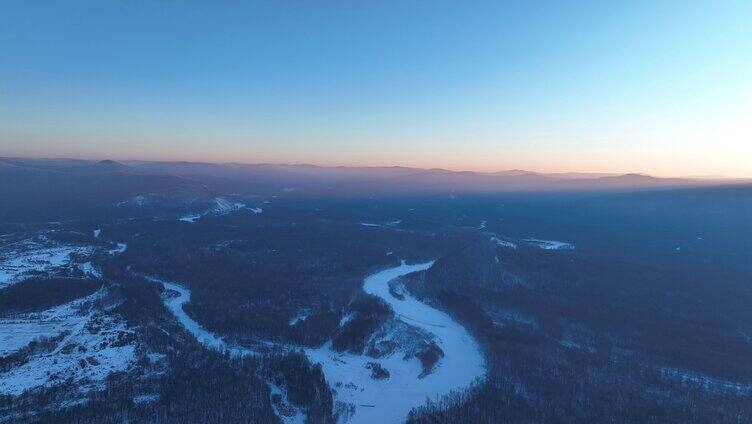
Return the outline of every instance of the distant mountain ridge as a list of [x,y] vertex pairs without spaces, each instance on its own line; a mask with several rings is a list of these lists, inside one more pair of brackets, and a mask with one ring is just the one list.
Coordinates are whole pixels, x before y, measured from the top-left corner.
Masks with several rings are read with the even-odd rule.
[[[326,167],[306,164],[294,165],[264,164],[165,162],[60,159],[0,158],[0,220],[35,219],[62,219],[69,216],[80,216],[85,209],[89,215],[113,214],[127,216],[146,212],[148,208],[186,210],[190,205],[209,203],[218,196],[269,196],[293,198],[314,197],[371,197],[514,193],[567,193],[655,191],[682,188],[705,188],[716,191],[716,186],[738,187],[746,193],[752,185],[752,180],[722,180],[675,178],[660,178],[637,173],[619,175],[578,173],[548,174],[517,170],[488,173],[404,167]],[[150,199],[136,207],[132,199]]]
[[107,171],[124,171],[131,170],[132,168],[119,162],[107,159],[108,160],[103,160],[95,163],[92,167],[98,170]]
[[[661,178],[639,173],[617,174],[589,173],[540,173],[518,169],[494,172],[455,171],[437,168],[427,169],[400,166],[382,167],[321,166],[309,164],[259,164],[179,162],[119,161],[110,160],[88,161],[69,159],[0,158],[0,171],[5,173],[17,171],[60,172],[70,176],[80,174],[91,178],[95,175],[126,178],[139,176],[145,183],[151,178],[161,177],[160,190],[179,185],[182,191],[193,185],[199,191],[232,192],[265,195],[354,195],[359,196],[458,193],[527,192],[588,191],[595,190],[649,190],[665,188],[705,186],[748,182],[752,180],[731,180],[672,178]],[[173,178],[176,184],[163,184]]]

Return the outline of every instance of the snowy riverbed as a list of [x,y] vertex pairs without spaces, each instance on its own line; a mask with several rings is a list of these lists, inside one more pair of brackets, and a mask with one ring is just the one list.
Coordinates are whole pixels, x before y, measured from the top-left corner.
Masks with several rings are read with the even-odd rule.
[[[251,349],[229,346],[222,338],[207,330],[196,321],[191,318],[183,309],[183,305],[190,301],[191,291],[179,284],[165,281],[146,275],[147,279],[153,282],[162,284],[167,292],[162,296],[165,304],[185,329],[189,332],[202,344],[212,349],[229,352],[232,356],[254,355],[258,352]],[[281,421],[286,424],[301,424],[305,422],[305,412],[291,405],[287,399],[286,391],[278,386],[270,383],[273,407]],[[280,403],[274,403],[274,394],[281,396]]]
[[184,304],[190,301],[191,293],[188,289],[176,283],[168,282],[152,277],[145,277],[150,281],[162,284],[167,292],[163,297],[164,302],[167,307],[184,327],[201,343],[208,347],[222,351],[226,350],[227,346],[223,340],[219,337],[205,329],[197,322],[187,315],[183,308]]

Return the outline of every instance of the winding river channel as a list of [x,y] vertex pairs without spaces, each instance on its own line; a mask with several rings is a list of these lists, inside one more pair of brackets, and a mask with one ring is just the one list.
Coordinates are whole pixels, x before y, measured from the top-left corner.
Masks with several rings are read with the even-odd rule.
[[[382,424],[404,422],[410,410],[423,404],[429,399],[435,401],[454,390],[464,390],[485,376],[485,366],[483,356],[478,344],[465,329],[448,315],[408,295],[401,299],[395,298],[389,291],[388,283],[394,279],[430,268],[433,262],[408,265],[404,262],[399,266],[383,270],[367,276],[364,281],[364,291],[379,297],[390,305],[398,318],[408,324],[433,334],[444,355],[432,373],[419,379],[422,368],[418,358],[404,360],[399,352],[384,358],[375,359],[367,356],[335,352],[329,343],[317,349],[303,349],[312,362],[321,364],[326,380],[334,391],[336,412],[340,423],[363,424],[377,423]],[[202,343],[209,347],[241,354],[245,352],[231,348],[218,336],[206,330],[184,312],[182,306],[190,300],[190,291],[179,284],[153,279],[164,284],[165,288],[174,291],[178,295],[165,297],[165,304],[182,324]],[[391,373],[389,379],[379,380],[371,379],[371,370],[366,367],[368,362],[378,362]]]

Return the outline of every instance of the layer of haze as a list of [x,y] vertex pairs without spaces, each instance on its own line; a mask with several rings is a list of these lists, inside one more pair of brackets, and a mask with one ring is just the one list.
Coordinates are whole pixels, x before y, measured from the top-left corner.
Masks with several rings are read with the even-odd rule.
[[510,2],[339,2],[99,1],[35,2],[6,0],[0,6],[0,155],[123,159],[306,163],[329,165],[401,165],[489,171],[517,168],[545,171],[646,172],[658,175],[699,175],[752,176],[752,1]]

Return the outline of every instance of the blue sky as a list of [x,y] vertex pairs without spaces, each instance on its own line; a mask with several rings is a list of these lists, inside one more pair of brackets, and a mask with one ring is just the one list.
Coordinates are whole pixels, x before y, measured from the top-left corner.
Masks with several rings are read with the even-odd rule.
[[648,172],[659,175],[705,175],[752,176],[752,1],[703,2],[681,1],[611,2],[348,2],[98,1],[34,2],[5,0],[0,7],[0,155],[96,158],[421,166],[481,170],[523,168],[544,171]]

